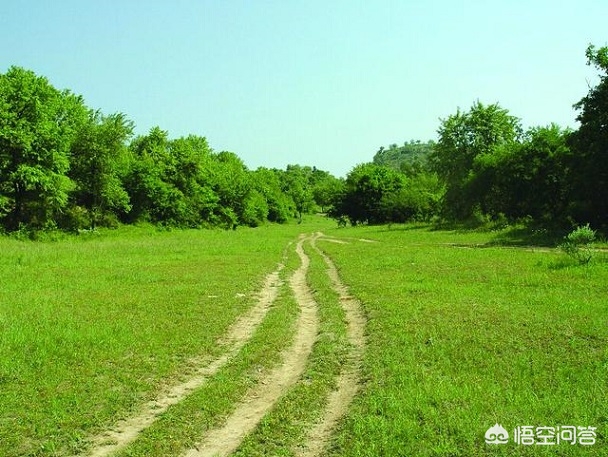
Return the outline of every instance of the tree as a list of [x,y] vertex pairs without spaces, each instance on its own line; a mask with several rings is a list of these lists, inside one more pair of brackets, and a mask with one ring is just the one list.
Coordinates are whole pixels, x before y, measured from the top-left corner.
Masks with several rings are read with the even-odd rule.
[[459,219],[469,217],[478,203],[476,195],[471,193],[468,187],[470,174],[475,160],[479,156],[493,153],[498,146],[509,145],[517,142],[521,134],[521,128],[518,119],[510,115],[508,111],[495,104],[486,106],[477,101],[468,112],[457,111],[457,113],[443,120],[438,131],[439,140],[429,158],[432,168],[446,184],[446,191],[444,199],[444,208],[447,215]]
[[213,188],[219,198],[219,223],[228,228],[235,228],[238,224],[257,225],[261,222],[258,216],[264,209],[259,207],[258,212],[250,206],[261,203],[256,196],[252,200],[248,200],[251,190],[251,183],[249,175],[249,171],[241,159],[233,152],[222,151],[215,156],[216,165],[213,178]]
[[570,158],[570,150],[567,143],[570,132],[553,124],[546,127],[534,127],[527,132],[522,142],[502,145],[495,148],[493,154],[483,154],[475,158],[469,183],[469,191],[478,196],[480,207],[483,212],[495,217],[502,215],[511,220],[529,217],[538,222],[553,223],[565,220],[568,207],[570,184],[569,169],[567,165]]
[[94,229],[106,216],[126,213],[131,209],[129,196],[123,185],[123,181],[128,164],[128,157],[127,142],[132,135],[134,124],[121,113],[108,116],[104,116],[98,111],[90,111],[87,122],[81,124],[71,148],[69,176],[76,186],[73,192],[74,204],[85,209],[88,214],[88,223]]
[[429,156],[433,150],[435,144],[433,141],[423,142],[416,140],[411,140],[402,145],[392,144],[387,148],[381,147],[376,153],[373,158],[373,163],[390,167],[413,174],[421,170],[426,165]]
[[313,198],[316,204],[320,206],[322,213],[329,209],[335,200],[336,195],[339,195],[344,186],[344,179],[339,179],[326,172],[326,174],[314,182],[312,190]]
[[174,185],[173,181],[177,173],[176,161],[170,150],[170,141],[168,137],[168,132],[162,130],[158,127],[153,127],[147,136],[139,136],[132,141],[130,146],[131,156],[130,170],[125,179],[125,185],[131,199],[132,209],[127,217],[129,221],[141,220],[172,225],[183,225],[188,209],[183,193]]
[[53,225],[56,218],[67,206],[69,193],[73,188],[73,183],[66,174],[69,168],[69,150],[78,126],[86,116],[86,109],[81,98],[66,91],[56,90],[46,78],[37,76],[34,72],[12,66],[5,75],[0,75],[0,219],[6,230],[15,230],[24,225],[34,229],[42,229]]
[[593,65],[601,72],[599,83],[590,89],[588,94],[574,106],[579,112],[577,119],[580,123],[579,129],[572,134],[571,143],[575,153],[571,164],[576,192],[573,195],[573,202],[572,215],[578,222],[590,222],[596,226],[608,226],[608,47],[596,48],[591,45],[585,50],[589,65]]
[[353,225],[361,223],[377,224],[405,219],[397,206],[400,201],[399,195],[406,185],[406,177],[395,169],[370,163],[357,165],[347,176],[343,192],[338,196],[332,216],[339,218],[347,217]]
[[267,218],[270,222],[284,223],[288,221],[291,215],[294,204],[286,193],[282,191],[281,178],[284,172],[277,169],[269,169],[264,167],[260,167],[251,173],[251,180],[253,189],[263,197],[268,207]]
[[288,165],[282,177],[282,186],[283,190],[293,201],[299,222],[301,222],[303,213],[310,211],[314,205],[314,200],[312,190],[311,179],[312,169],[309,167],[303,167],[299,165]]
[[206,138],[194,135],[180,138],[170,141],[169,146],[170,154],[174,163],[173,173],[166,177],[181,194],[184,200],[184,212],[181,214],[179,224],[191,227],[198,227],[202,224],[214,224],[219,204],[219,198],[214,189],[214,177],[217,166],[213,151],[209,145]]

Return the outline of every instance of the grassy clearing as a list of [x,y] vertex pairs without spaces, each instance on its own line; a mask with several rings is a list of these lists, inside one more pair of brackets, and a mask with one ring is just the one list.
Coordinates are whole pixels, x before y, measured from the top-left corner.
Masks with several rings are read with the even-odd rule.
[[126,227],[117,231],[47,243],[37,243],[0,239],[0,385],[0,456],[66,455],[79,451],[86,436],[106,427],[152,397],[161,384],[182,374],[184,365],[194,356],[214,355],[218,349],[214,343],[236,317],[254,303],[252,293],[258,289],[265,274],[274,269],[286,246],[299,232],[308,229],[304,226],[273,226],[233,231],[184,231],[160,232],[150,228]]
[[[250,307],[265,275],[276,267],[286,247],[300,233],[321,230],[350,244],[322,243],[322,247],[333,259],[350,291],[362,301],[369,321],[363,372],[365,384],[332,443],[328,455],[357,456],[607,455],[608,451],[608,306],[606,299],[608,264],[600,251],[587,266],[578,265],[558,250],[531,248],[514,234],[430,230],[423,227],[366,227],[337,229],[331,222],[311,221],[300,226],[274,226],[251,230],[158,232],[152,229],[129,227],[102,235],[37,243],[0,239],[0,393],[0,456],[66,456],[84,449],[84,438],[108,426],[154,396],[159,387],[182,374],[191,357],[218,355],[217,339],[237,316]],[[289,343],[297,308],[286,285],[254,337],[233,361],[181,403],[172,407],[120,456],[176,456],[228,413],[257,376],[277,363],[280,349]],[[281,401],[237,451],[237,455],[290,455],[322,409],[325,396],[332,387],[347,350],[343,314],[325,272],[326,266],[316,251],[306,248],[311,260],[308,278],[320,307],[321,331],[303,378]],[[511,431],[517,426],[597,426],[597,443],[593,446],[494,446],[484,444],[484,432],[496,422]],[[293,251],[281,276],[286,279],[299,263]]]
[[[608,451],[608,303],[606,299],[608,264],[597,259],[588,266],[576,266],[557,251],[519,249],[492,246],[502,234],[443,232],[411,227],[387,228],[368,227],[325,231],[330,235],[349,239],[351,244],[323,246],[338,265],[342,278],[364,305],[368,318],[368,344],[363,371],[367,381],[335,441],[331,456],[413,456],[550,455],[606,455]],[[563,444],[557,446],[485,445],[484,432],[497,422],[512,432],[515,426],[553,426],[568,425],[597,427],[597,443],[591,447]],[[357,242],[359,238],[376,239],[379,243]]]

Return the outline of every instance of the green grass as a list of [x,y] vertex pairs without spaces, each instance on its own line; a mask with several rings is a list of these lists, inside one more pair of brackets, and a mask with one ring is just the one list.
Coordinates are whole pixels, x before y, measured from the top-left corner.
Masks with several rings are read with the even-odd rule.
[[[606,299],[608,263],[597,262],[587,267],[564,263],[561,253],[517,249],[492,246],[499,234],[446,232],[404,227],[392,229],[369,227],[327,231],[330,235],[352,238],[349,245],[326,244],[325,248],[338,266],[343,279],[363,302],[368,318],[368,345],[364,368],[367,383],[335,440],[332,456],[413,456],[550,455],[606,455],[608,451],[608,303]],[[547,446],[485,445],[484,432],[497,422],[512,432],[517,425],[551,426],[568,425],[597,427],[597,444],[588,448],[567,445]],[[356,242],[361,237],[376,239],[379,243]]]
[[[183,374],[183,365],[193,357],[219,355],[216,342],[232,322],[255,302],[254,292],[282,258],[286,247],[301,232],[323,231],[328,235],[344,239],[349,244],[317,243],[336,263],[342,279],[363,304],[368,319],[361,390],[327,450],[327,456],[493,456],[520,455],[599,456],[608,454],[608,265],[605,252],[597,252],[589,265],[578,265],[559,250],[535,247],[518,232],[466,232],[429,229],[419,226],[336,228],[332,222],[310,219],[300,226],[271,226],[233,231],[163,231],[133,227],[52,242],[28,242],[0,238],[0,456],[65,456],[84,450],[86,437],[106,428],[154,396],[165,383]],[[120,455],[133,457],[179,455],[228,414],[260,373],[277,363],[280,349],[289,343],[297,310],[287,284],[257,332],[238,355],[202,387],[171,408]],[[318,254],[307,248],[311,261],[308,278],[319,304],[321,331],[302,379],[244,442],[236,455],[291,455],[320,411],[345,358],[344,317]],[[515,426],[597,426],[597,443],[593,446],[493,446],[484,444],[484,432],[497,422],[512,432]],[[285,281],[299,263],[295,253],[290,251],[282,276]]]
[[87,435],[103,429],[153,396],[163,382],[180,374],[182,365],[194,356],[214,355],[218,350],[215,343],[233,320],[255,302],[252,293],[258,289],[264,276],[275,268],[287,244],[306,228],[302,226],[273,226],[233,231],[184,231],[162,232],[149,228],[126,227],[97,236],[67,238],[58,242],[40,243],[0,239],[0,392],[0,456],[66,455],[80,450]]

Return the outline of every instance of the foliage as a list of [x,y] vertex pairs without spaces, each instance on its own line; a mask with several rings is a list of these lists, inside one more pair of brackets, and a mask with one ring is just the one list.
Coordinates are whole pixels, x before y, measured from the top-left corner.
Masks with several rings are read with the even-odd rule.
[[82,124],[78,130],[70,151],[70,169],[68,175],[76,185],[71,195],[73,206],[84,209],[88,213],[86,217],[78,216],[76,224],[73,219],[70,225],[74,228],[95,228],[109,213],[124,214],[129,212],[131,208],[129,196],[123,185],[123,181],[128,162],[126,142],[132,134],[134,126],[133,122],[128,120],[124,114],[117,114],[106,116],[97,111],[89,114],[87,121]]
[[320,170],[316,170],[317,177],[313,173],[313,183],[312,192],[314,201],[320,208],[323,213],[331,210],[336,195],[339,195],[342,191],[344,187],[344,180],[335,177],[327,172],[320,172]]
[[600,82],[594,87],[590,88],[589,93],[574,106],[579,112],[577,120],[580,124],[579,129],[572,134],[572,145],[575,151],[571,165],[572,171],[574,192],[572,196],[572,217],[578,221],[590,221],[595,225],[606,228],[608,224],[608,53],[608,46],[597,49],[592,45],[587,48],[586,53],[589,65],[595,66],[600,73]]
[[29,234],[56,227],[76,232],[101,226],[115,227],[120,223],[147,222],[167,226],[190,227],[216,226],[235,228],[240,225],[258,226],[268,221],[283,223],[317,209],[327,210],[342,182],[327,172],[314,167],[291,165],[285,170],[249,170],[235,152],[214,152],[204,137],[194,135],[173,139],[158,126],[131,140],[136,125],[121,113],[107,115],[86,107],[81,97],[54,88],[47,79],[18,67],[11,67],[6,74],[0,75],[0,229],[9,232],[19,231]]
[[282,175],[282,190],[290,197],[294,204],[296,215],[301,223],[303,213],[308,212],[313,209],[314,201],[311,181],[313,170],[309,167],[303,167],[299,165],[288,165],[285,171]]
[[591,260],[593,256],[593,252],[591,244],[595,241],[596,235],[595,230],[591,229],[589,224],[585,224],[587,225],[578,227],[567,235],[560,247],[567,255],[574,259],[580,264],[588,264]]
[[574,132],[552,124],[523,131],[519,120],[498,104],[475,102],[467,112],[460,109],[440,122],[437,142],[411,141],[379,148],[371,164],[358,165],[342,180],[314,167],[291,164],[285,170],[267,169],[250,170],[234,152],[214,152],[204,137],[194,135],[173,139],[160,126],[132,139],[136,125],[121,113],[107,115],[86,107],[81,97],[54,88],[46,78],[15,66],[0,76],[0,227],[1,231],[30,233],[57,227],[73,231],[136,222],[148,222],[166,226],[235,228],[241,225],[258,226],[268,221],[283,223],[316,210],[355,224],[429,220],[441,217],[457,222],[478,220],[505,223],[529,221],[537,225],[566,227],[588,221],[599,230],[608,232],[608,47],[597,48],[591,45],[586,49],[587,63],[599,69],[599,82],[576,105],[580,127]]
[[444,210],[448,216],[458,219],[463,219],[471,215],[475,207],[480,204],[477,193],[471,191],[470,174],[476,159],[481,156],[493,154],[497,147],[514,144],[521,135],[521,128],[518,119],[510,115],[507,110],[502,108],[498,104],[484,105],[478,101],[466,112],[458,111],[442,121],[438,131],[439,139],[429,159],[431,167],[446,184],[446,191],[444,199]]
[[373,164],[388,166],[405,172],[408,174],[413,174],[423,169],[427,164],[428,158],[434,148],[435,142],[429,141],[424,143],[419,140],[411,140],[402,145],[392,144],[387,148],[381,147],[373,157]]
[[570,149],[567,144],[569,132],[552,123],[552,126],[532,128],[523,137],[522,141],[497,146],[491,153],[481,154],[474,159],[467,181],[468,194],[473,194],[468,199],[477,201],[480,211],[495,219],[504,216],[508,220],[513,221],[530,218],[538,222],[549,223],[565,222],[567,217],[568,201],[570,186],[570,178],[567,164],[570,157]]
[[439,202],[444,188],[435,174],[426,172],[410,177],[395,169],[370,163],[357,165],[347,176],[341,192],[335,194],[335,201],[330,213],[334,218],[341,220],[346,217],[354,225],[365,223],[374,224],[409,221],[414,220],[427,220],[438,211]]
[[252,172],[252,182],[253,190],[259,194],[265,199],[268,209],[267,216],[268,220],[272,222],[283,223],[287,222],[291,216],[294,204],[287,194],[282,191],[281,179],[282,171],[274,169],[274,170],[263,167],[260,167]]
[[52,227],[56,217],[66,208],[70,191],[74,188],[74,182],[66,175],[70,165],[69,152],[76,128],[86,113],[82,100],[67,91],[62,92],[52,87],[46,78],[36,76],[33,72],[12,66],[5,75],[0,75],[0,221],[7,230],[17,230],[23,225],[36,229]]

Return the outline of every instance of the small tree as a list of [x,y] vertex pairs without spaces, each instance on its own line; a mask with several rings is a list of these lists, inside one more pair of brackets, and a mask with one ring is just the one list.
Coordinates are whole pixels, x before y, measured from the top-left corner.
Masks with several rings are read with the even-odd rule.
[[580,264],[588,264],[592,258],[593,252],[590,244],[595,240],[596,232],[590,228],[589,224],[584,225],[574,230],[565,237],[564,243],[559,246],[565,253],[574,259]]

